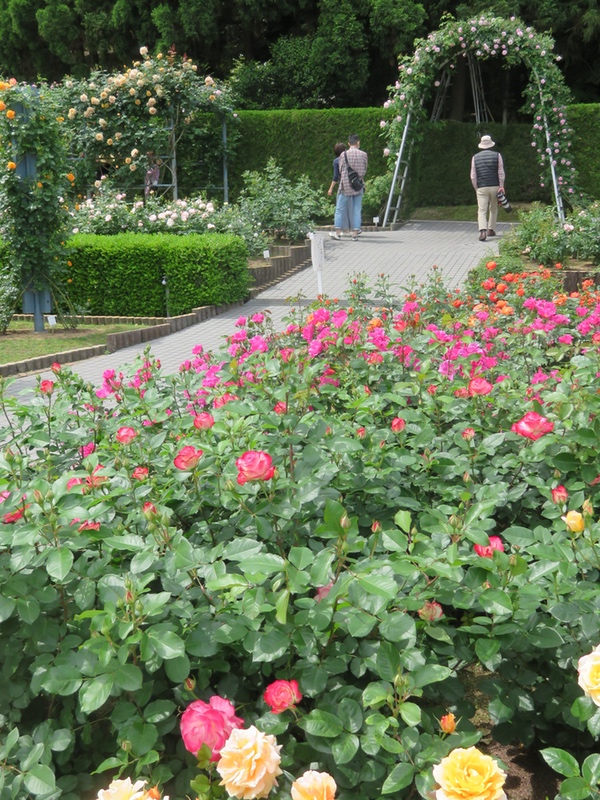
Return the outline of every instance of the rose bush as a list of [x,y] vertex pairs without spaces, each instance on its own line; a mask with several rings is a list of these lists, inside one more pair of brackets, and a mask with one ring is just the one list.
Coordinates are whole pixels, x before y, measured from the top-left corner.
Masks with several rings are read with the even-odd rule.
[[[600,735],[600,710],[577,682],[577,663],[600,642],[600,560],[597,515],[600,469],[597,441],[600,434],[600,297],[590,285],[571,296],[554,290],[541,271],[536,278],[505,279],[506,291],[475,297],[446,290],[436,278],[395,299],[384,280],[371,289],[361,275],[353,278],[343,304],[324,298],[310,307],[291,308],[284,331],[274,331],[265,314],[239,319],[221,352],[207,353],[198,345],[176,374],[166,376],[149,353],[131,370],[109,370],[96,388],[57,365],[51,394],[40,387],[25,401],[0,387],[4,424],[0,431],[0,654],[6,691],[0,694],[1,742],[4,783],[16,798],[58,796],[75,800],[99,787],[104,773],[159,784],[172,796],[184,796],[198,776],[197,761],[178,736],[178,722],[187,707],[220,695],[240,720],[281,744],[279,794],[308,769],[332,776],[339,797],[424,796],[446,789],[434,780],[433,768],[455,750],[478,744],[477,709],[496,740],[552,750],[569,749],[576,736],[582,760]],[[272,713],[264,694],[278,680],[299,686],[294,712]],[[535,413],[535,438],[512,429]],[[213,796],[219,782],[194,783],[197,797]],[[268,765],[266,761],[254,787],[267,788]],[[582,780],[577,760],[559,762]],[[128,444],[117,439],[122,428],[137,432]],[[209,766],[213,746],[200,754]]]

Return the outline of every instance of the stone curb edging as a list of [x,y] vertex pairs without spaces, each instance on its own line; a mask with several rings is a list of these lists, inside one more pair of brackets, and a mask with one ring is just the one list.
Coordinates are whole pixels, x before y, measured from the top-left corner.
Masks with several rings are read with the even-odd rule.
[[[0,365],[0,377],[18,376],[47,369],[54,363],[68,364],[108,353],[156,339],[184,329],[223,313],[233,308],[240,307],[264,290],[297,272],[311,265],[310,250],[310,240],[301,245],[295,246],[272,246],[271,264],[251,269],[254,284],[250,290],[248,298],[229,304],[203,306],[195,309],[189,314],[166,318],[147,317],[142,318],[94,316],[85,316],[77,317],[77,321],[96,324],[133,323],[150,323],[148,327],[108,334],[106,344],[55,353],[21,361]],[[25,320],[32,319],[32,315],[15,315],[15,318]]]

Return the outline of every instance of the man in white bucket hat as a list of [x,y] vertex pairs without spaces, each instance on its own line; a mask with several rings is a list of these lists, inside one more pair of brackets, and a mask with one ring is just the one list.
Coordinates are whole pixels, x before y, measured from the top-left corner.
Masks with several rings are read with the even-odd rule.
[[485,241],[487,237],[496,236],[495,230],[498,210],[497,194],[499,190],[504,191],[505,173],[503,159],[499,152],[493,150],[495,143],[490,135],[483,135],[479,143],[479,152],[474,155],[471,162],[471,181],[476,192],[478,208],[479,241]]

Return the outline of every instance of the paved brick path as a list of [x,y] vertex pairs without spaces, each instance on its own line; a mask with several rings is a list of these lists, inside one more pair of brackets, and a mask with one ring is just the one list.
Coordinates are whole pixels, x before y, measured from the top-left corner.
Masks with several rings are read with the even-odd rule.
[[[437,266],[450,287],[458,286],[483,256],[497,252],[497,238],[479,243],[476,223],[413,221],[394,231],[365,231],[355,243],[345,236],[340,243],[329,239],[325,244],[326,263],[323,268],[323,292],[326,296],[342,298],[352,274],[366,273],[374,284],[380,273],[387,274],[398,294],[413,275],[422,282],[433,265]],[[176,372],[181,362],[190,357],[192,348],[199,343],[208,351],[222,347],[225,337],[234,331],[234,321],[241,315],[247,316],[268,309],[276,327],[290,310],[286,298],[301,297],[309,301],[316,299],[318,293],[316,274],[310,267],[270,288],[248,303],[216,317],[150,343],[153,355],[159,358],[166,372]],[[72,368],[85,379],[97,386],[101,383],[103,372],[110,368],[116,369],[132,362],[144,349],[143,344],[108,355],[96,357],[74,364]],[[30,375],[13,381],[9,394],[17,394],[36,385],[38,376]],[[510,224],[498,224],[498,235],[510,228]],[[43,377],[52,377],[50,372]]]

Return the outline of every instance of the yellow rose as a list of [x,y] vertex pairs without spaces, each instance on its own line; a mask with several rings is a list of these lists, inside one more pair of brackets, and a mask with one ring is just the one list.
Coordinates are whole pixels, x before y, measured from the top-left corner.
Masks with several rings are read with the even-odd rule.
[[310,770],[306,772],[292,784],[291,791],[292,800],[333,800],[337,788],[334,779],[327,773],[323,773]]
[[281,745],[277,745],[274,736],[260,732],[256,727],[251,726],[247,729],[234,729],[221,752],[221,756],[216,768],[222,779],[220,785],[225,787],[228,794],[240,800],[253,800],[257,798],[266,798],[272,789],[277,784],[276,777],[283,773],[279,765],[281,760],[280,753]]
[[579,533],[583,531],[585,527],[584,517],[577,511],[569,511],[566,515],[561,517],[561,518],[572,533]]
[[433,768],[433,776],[439,787],[435,792],[435,800],[507,800],[503,787],[507,775],[497,764],[492,757],[482,754],[475,746],[467,749],[457,748]]
[[146,781],[140,780],[133,784],[129,778],[122,780],[114,780],[107,789],[100,790],[98,794],[98,800],[140,800],[146,795],[145,787]]
[[578,683],[585,693],[596,705],[600,706],[600,644],[589,654],[580,658],[578,664]]

